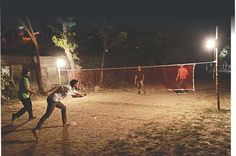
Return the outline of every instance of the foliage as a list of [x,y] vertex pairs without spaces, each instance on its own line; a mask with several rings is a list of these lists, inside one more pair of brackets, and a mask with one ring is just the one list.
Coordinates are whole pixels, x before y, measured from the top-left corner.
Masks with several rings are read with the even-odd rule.
[[57,22],[63,25],[63,32],[65,27],[67,30],[69,30],[77,24],[73,21],[75,20],[74,17],[69,17],[65,18],[59,17],[57,18]]
[[100,82],[98,83],[102,84],[103,82],[103,70],[105,63],[105,53],[107,53],[109,48],[113,48],[119,47],[118,50],[120,47],[122,43],[120,43],[126,41],[128,34],[125,32],[118,32],[114,30],[111,26],[106,26],[104,22],[104,27],[98,31],[97,35],[98,35],[101,41],[103,50],[102,54],[101,67],[100,78]]
[[54,36],[53,35],[52,40],[57,47],[60,47],[64,49],[69,49],[69,51],[74,52],[74,51],[78,46],[77,44],[73,42],[69,42],[67,37],[64,35],[59,36],[61,37]]
[[[101,29],[97,32],[97,34],[99,37],[102,43],[104,49],[105,48],[109,48],[111,44],[113,36],[114,36],[114,29],[110,26],[106,27],[105,27]],[[107,47],[104,47],[105,46]]]
[[59,17],[56,21],[62,25],[62,30],[53,26],[49,26],[52,30],[56,34],[52,36],[52,40],[54,44],[58,47],[60,47],[64,49],[65,50],[69,50],[74,60],[79,60],[78,56],[75,53],[75,49],[79,48],[76,42],[76,36],[75,31],[74,33],[72,29],[76,24],[73,17],[63,18]]
[[219,55],[219,58],[222,60],[220,61],[227,62],[229,65],[230,63],[231,51],[230,46],[227,46],[223,48]]
[[228,52],[226,49],[223,49],[221,52],[219,57],[221,58],[225,58],[227,56]]
[[5,74],[1,74],[1,92],[2,96],[1,97],[2,99],[6,99],[13,98],[13,93],[15,85],[14,80],[12,80],[12,78],[6,74],[4,73]]
[[128,37],[128,33],[126,32],[119,32],[117,36],[119,40],[124,42],[127,41]]
[[[105,27],[101,29],[97,32],[97,34],[99,37],[103,45],[103,48],[112,48],[112,46],[115,46],[119,45],[123,42],[127,41],[128,37],[128,33],[126,32],[120,32],[115,30],[110,26],[106,26],[108,27]],[[105,46],[107,47],[104,47]]]

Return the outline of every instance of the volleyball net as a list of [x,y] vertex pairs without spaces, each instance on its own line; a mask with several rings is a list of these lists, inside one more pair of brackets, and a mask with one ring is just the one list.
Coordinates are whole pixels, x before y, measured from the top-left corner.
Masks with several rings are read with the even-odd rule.
[[[178,88],[178,83],[176,82],[176,78],[180,65],[183,65],[188,71],[188,75],[185,81],[186,90],[190,90],[195,91],[195,70],[196,66],[204,65],[204,69],[208,64],[212,64],[215,62],[203,62],[199,63],[176,64],[168,65],[146,66],[142,66],[142,70],[145,75],[144,83],[146,88],[154,89],[156,88],[160,89],[177,90]],[[134,82],[135,73],[137,72],[137,67],[124,67],[120,68],[103,68],[103,86],[109,88],[130,88],[135,87]],[[68,78],[66,81],[73,79],[77,79],[80,85],[87,86],[94,86],[99,85],[101,78],[101,69],[87,69],[65,70],[61,70],[61,74]]]

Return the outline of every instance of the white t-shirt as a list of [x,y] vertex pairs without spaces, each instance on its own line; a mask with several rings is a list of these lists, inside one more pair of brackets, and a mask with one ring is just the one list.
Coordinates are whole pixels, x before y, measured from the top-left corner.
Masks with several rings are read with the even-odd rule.
[[60,86],[62,87],[62,91],[61,89],[60,92],[54,92],[48,96],[50,97],[54,100],[52,101],[59,101],[63,99],[68,95],[72,95],[70,96],[78,94],[78,91],[74,88],[73,88],[69,85]]

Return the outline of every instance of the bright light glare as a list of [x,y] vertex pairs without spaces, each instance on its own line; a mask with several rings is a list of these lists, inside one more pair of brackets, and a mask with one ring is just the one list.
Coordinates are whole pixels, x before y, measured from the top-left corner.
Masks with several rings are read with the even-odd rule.
[[23,28],[24,30],[24,26],[19,26],[18,29],[22,30]]
[[216,46],[215,41],[214,39],[208,39],[207,41],[207,45],[206,45],[208,49],[212,49],[215,48],[215,44]]
[[57,61],[57,65],[59,68],[65,66],[65,60],[60,58],[58,58]]

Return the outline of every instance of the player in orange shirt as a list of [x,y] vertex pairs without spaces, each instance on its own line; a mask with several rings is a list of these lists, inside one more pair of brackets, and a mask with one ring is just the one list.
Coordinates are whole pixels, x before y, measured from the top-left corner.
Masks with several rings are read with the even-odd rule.
[[182,65],[181,64],[178,70],[178,73],[176,78],[176,82],[178,82],[178,88],[177,86],[178,90],[177,92],[178,94],[182,93],[186,93],[186,88],[185,81],[187,78],[188,74],[188,70]]

